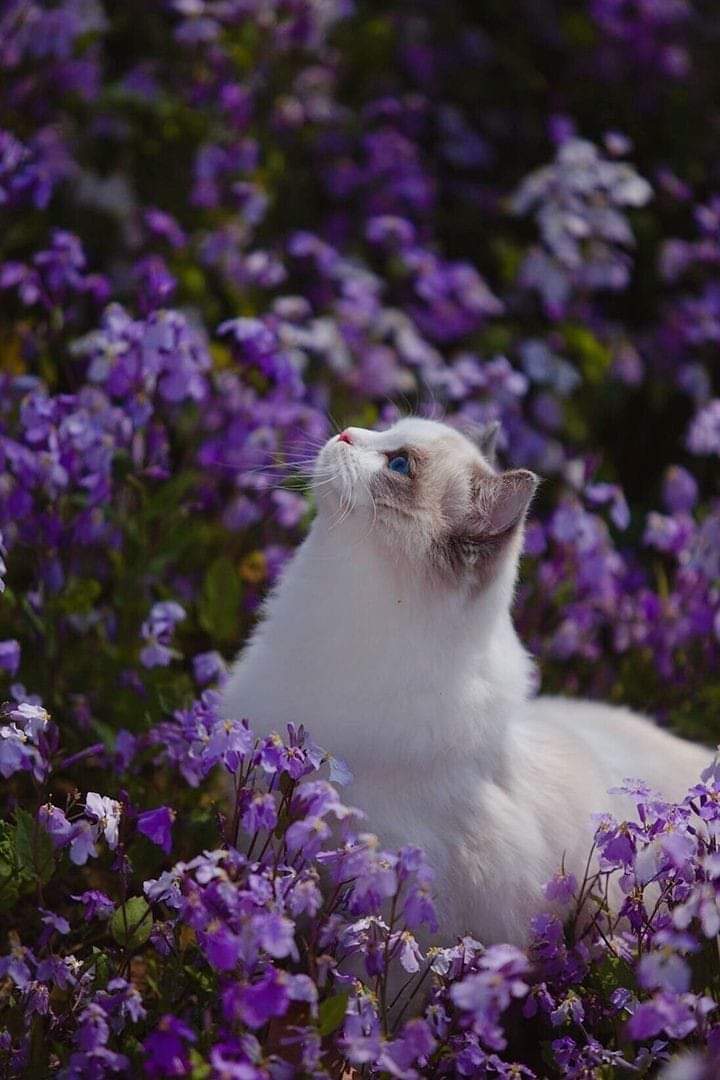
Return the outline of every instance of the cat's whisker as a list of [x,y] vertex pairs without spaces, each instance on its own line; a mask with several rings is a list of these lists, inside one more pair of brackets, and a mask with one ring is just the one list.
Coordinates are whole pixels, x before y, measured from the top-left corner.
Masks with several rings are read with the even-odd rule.
[[336,474],[322,479],[313,478],[313,479],[308,481],[308,486],[315,487],[319,487],[331,484],[337,481],[338,478]]
[[295,467],[294,463],[286,465],[280,464],[270,464],[249,468],[229,462],[215,461],[210,466],[206,466],[210,469],[223,469],[238,474],[249,476],[258,475],[264,473],[290,471]]
[[325,410],[325,414],[331,425],[334,429],[335,433],[339,433],[342,429],[333,415],[329,410]]
[[377,522],[377,504],[372,492],[369,484],[365,482],[364,487],[370,501],[372,509],[372,512],[368,528],[365,534],[358,540],[357,545],[360,546],[364,545],[368,538],[372,533]]
[[255,476],[273,472],[290,474],[314,468],[317,458],[308,458],[262,465],[247,468],[227,462],[214,462],[212,468],[224,468],[230,471],[247,476]]
[[355,476],[350,469],[351,473],[351,483],[343,490],[340,500],[340,515],[329,525],[330,530],[334,530],[345,521],[355,506],[354,487]]
[[329,531],[332,532],[346,519],[350,510],[350,505],[345,508],[344,495],[340,501],[340,509],[336,517],[329,526]]
[[346,520],[353,508],[351,503],[344,511],[340,516],[330,527],[330,531],[333,531],[341,525]]

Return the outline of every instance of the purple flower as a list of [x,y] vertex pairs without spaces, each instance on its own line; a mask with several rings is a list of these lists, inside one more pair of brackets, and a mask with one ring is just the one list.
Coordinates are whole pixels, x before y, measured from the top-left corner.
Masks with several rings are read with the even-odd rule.
[[278,489],[272,493],[271,497],[275,507],[275,518],[281,526],[288,529],[296,527],[307,512],[308,508],[307,501],[295,493],[282,489]]
[[162,849],[166,854],[170,853],[172,846],[172,828],[176,815],[175,811],[169,807],[164,806],[153,810],[143,812],[137,817],[137,830]]
[[55,847],[59,848],[65,846],[70,840],[73,834],[73,826],[67,819],[63,812],[49,803],[40,807],[38,811],[38,820],[49,834]]
[[621,489],[616,485],[604,483],[589,484],[585,489],[585,494],[589,501],[597,505],[610,504],[610,517],[613,523],[620,529],[626,529],[630,522],[630,512],[624,495]]
[[660,989],[675,993],[683,993],[689,989],[690,983],[690,970],[687,964],[680,956],[669,950],[658,950],[643,956],[638,967],[638,982],[647,989]]
[[219,971],[228,971],[233,969],[237,964],[242,952],[242,943],[238,935],[234,933],[220,919],[213,919],[199,936],[200,943],[207,958],[212,967]]
[[391,1075],[398,1075],[398,1069],[403,1070],[399,1075],[409,1075],[405,1070],[410,1070],[415,1063],[425,1064],[435,1048],[437,1043],[427,1022],[419,1017],[408,1022],[403,1026],[400,1036],[386,1046],[378,1062],[379,1066],[387,1068]]
[[79,1050],[71,1056],[67,1072],[69,1077],[79,1080],[84,1076],[102,1075],[103,1071],[118,1072],[129,1067],[127,1058],[110,1050],[107,1045],[110,1035],[110,1031],[105,1010],[99,1002],[91,1002],[80,1015],[75,1042]]
[[235,1010],[244,1023],[253,1028],[261,1028],[270,1018],[284,1016],[290,1004],[287,974],[270,966],[258,982],[238,988]]
[[19,642],[11,638],[10,640],[0,641],[0,669],[7,671],[12,677],[16,674],[20,664],[21,651]]
[[668,857],[675,868],[682,869],[688,865],[695,854],[697,847],[696,841],[690,834],[677,831],[672,831],[665,834],[661,837],[662,850]]
[[544,893],[547,900],[557,902],[564,905],[569,903],[578,892],[578,886],[577,881],[574,875],[561,872],[557,872],[551,880],[544,886]]
[[714,938],[720,931],[720,910],[718,894],[712,884],[708,883],[694,885],[686,899],[675,907],[672,914],[674,926],[684,931],[691,923],[693,919],[697,919],[706,938]]
[[167,1014],[162,1017],[154,1031],[143,1041],[143,1049],[145,1054],[144,1069],[150,1077],[187,1076],[189,1068],[189,1057],[187,1045],[196,1041],[197,1036],[185,1023],[174,1016]]
[[697,413],[691,424],[687,438],[688,448],[694,453],[699,455],[716,454],[720,455],[720,399],[715,399]]
[[436,909],[433,900],[432,892],[434,879],[434,873],[428,866],[419,869],[414,880],[412,880],[406,890],[403,911],[404,920],[410,929],[418,931],[424,924],[433,932],[436,932],[439,926]]
[[227,668],[222,656],[215,650],[198,654],[193,657],[193,672],[196,682],[202,686],[212,682],[221,681],[226,674]]
[[408,931],[404,931],[391,937],[391,948],[396,954],[401,965],[406,972],[413,973],[419,971],[423,956],[422,952],[414,936]]
[[496,945],[487,950],[480,959],[481,972],[470,975],[451,987],[450,995],[454,1004],[463,1010],[472,1014],[474,1029],[482,1041],[492,1049],[502,1050],[506,1043],[500,1022],[502,1014],[509,1006],[513,998],[523,997],[528,991],[528,986],[521,977],[527,972],[529,965],[526,956],[511,945]]
[[19,945],[14,945],[8,955],[0,957],[0,977],[9,977],[18,988],[22,990],[26,989],[30,983],[32,978],[31,963],[34,967],[37,962],[30,950]]
[[674,465],[667,468],[663,481],[663,500],[669,512],[673,514],[692,511],[697,501],[698,493],[698,485],[693,476],[682,466]]
[[146,1011],[143,1005],[141,996],[136,987],[121,977],[115,977],[109,981],[103,993],[97,996],[108,1014],[114,1018],[116,1027],[119,1019],[121,1021],[129,1020],[135,1024],[146,1017]]
[[138,745],[138,738],[130,732],[122,728],[117,734],[115,742],[115,760],[117,764],[117,768],[122,772],[126,771],[129,767],[135,755]]
[[158,879],[149,879],[144,882],[143,890],[149,901],[154,902],[162,902],[171,908],[180,909],[183,903],[181,890],[182,874],[184,868],[183,864],[179,864],[172,870],[163,872]]
[[207,744],[202,752],[202,759],[207,771],[213,765],[222,762],[231,766],[231,771],[235,771],[241,758],[253,749],[255,740],[245,722],[225,719],[215,724]]
[[70,859],[76,865],[84,865],[90,857],[97,857],[98,852],[96,847],[97,831],[89,821],[81,820],[74,826],[70,847]]
[[40,782],[44,781],[50,768],[48,757],[50,743],[48,738],[52,733],[48,713],[41,705],[22,700],[19,704],[5,704],[0,711],[0,775],[6,778],[19,771],[28,771]]
[[678,556],[689,550],[695,535],[695,524],[687,515],[679,513],[674,517],[652,512],[647,515],[644,543],[657,549]]
[[134,275],[136,279],[142,313],[147,314],[169,302],[177,286],[177,282],[175,278],[170,272],[163,258],[158,255],[150,255],[140,260],[134,267]]
[[25,1000],[25,1016],[29,1017],[35,1014],[43,1016],[48,1014],[50,1008],[49,987],[40,982],[33,982],[27,989]]
[[112,900],[104,893],[98,890],[88,890],[77,896],[73,896],[74,899],[82,903],[84,907],[84,915],[85,919],[90,920],[94,918],[103,919],[109,918],[115,910],[115,906]]
[[176,248],[183,247],[187,241],[185,234],[174,218],[169,214],[157,208],[152,207],[147,209],[144,214],[144,222],[148,229],[155,235],[168,241],[171,247]]
[[260,829],[273,830],[277,823],[277,810],[274,798],[271,794],[255,793],[242,816],[242,824],[246,831],[252,834]]
[[149,617],[143,624],[141,630],[142,635],[147,643],[141,651],[140,656],[141,663],[148,668],[168,665],[176,654],[170,645],[176,625],[187,617],[183,608],[177,603],[173,601],[163,601],[153,605]]
[[394,247],[401,247],[411,245],[415,238],[415,230],[410,221],[391,215],[381,215],[368,220],[365,231],[366,236],[369,242]]
[[598,845],[606,862],[618,865],[631,866],[635,856],[635,842],[632,830],[628,825],[622,824],[605,830],[601,829],[598,833]]
[[571,991],[556,1006],[550,1013],[550,1021],[554,1026],[558,1026],[568,1023],[581,1024],[585,1018],[585,1011],[582,1001],[575,992]]
[[50,931],[54,931],[62,935],[70,933],[70,926],[68,922],[64,917],[50,911],[42,909],[39,909],[43,925]]
[[365,849],[364,865],[360,867],[358,875],[352,885],[349,906],[353,913],[361,914],[379,911],[383,901],[396,894],[398,886],[396,868],[397,858],[386,852],[376,852],[370,847]]
[[375,1006],[370,996],[362,988],[358,988],[357,992],[348,999],[340,1046],[347,1057],[354,1065],[363,1065],[377,1060],[382,1050],[382,1042],[380,1034],[380,1025]]
[[681,1039],[697,1028],[698,1020],[717,1007],[715,1002],[710,998],[700,997],[690,994],[679,994],[663,992],[655,995],[651,1000],[638,1005],[628,1024],[628,1032],[631,1038],[641,1040],[651,1038],[663,1032],[674,1039]]
[[248,350],[251,356],[258,355],[271,351],[275,348],[276,340],[271,330],[267,328],[262,320],[254,318],[240,317],[223,322],[218,328],[218,335],[231,335],[235,342]]
[[271,956],[276,959],[298,955],[294,940],[295,926],[291,920],[281,915],[274,913],[263,913],[253,917],[250,923],[258,944]]
[[[227,1035],[222,1042],[215,1043],[209,1053],[209,1061],[212,1068],[212,1075],[217,1077],[238,1078],[238,1080],[264,1080],[269,1074],[258,1064],[259,1052],[256,1048],[258,1043],[247,1035],[241,1039]],[[279,1065],[282,1070],[284,1065]]]

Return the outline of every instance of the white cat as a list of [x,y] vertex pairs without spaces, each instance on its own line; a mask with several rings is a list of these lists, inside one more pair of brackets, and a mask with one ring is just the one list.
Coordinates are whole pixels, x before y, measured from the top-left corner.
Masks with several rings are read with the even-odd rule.
[[314,479],[318,516],[265,607],[264,617],[233,669],[223,694],[227,715],[248,717],[258,732],[284,731],[287,722],[304,723],[318,742],[349,762],[355,778],[344,799],[366,811],[369,825],[386,846],[420,845],[437,871],[437,900],[443,939],[470,932],[485,942],[525,942],[530,916],[542,906],[542,887],[562,863],[581,877],[592,839],[591,813],[611,808],[618,814],[633,813],[632,804],[607,796],[607,789],[627,777],[641,777],[668,796],[680,797],[708,762],[710,752],[671,736],[628,710],[563,698],[528,699],[533,664],[517,637],[510,614],[526,512],[538,479],[529,471],[496,472],[489,433],[481,448],[452,428],[436,422],[409,418],[382,432],[351,428],[330,440],[319,454]]

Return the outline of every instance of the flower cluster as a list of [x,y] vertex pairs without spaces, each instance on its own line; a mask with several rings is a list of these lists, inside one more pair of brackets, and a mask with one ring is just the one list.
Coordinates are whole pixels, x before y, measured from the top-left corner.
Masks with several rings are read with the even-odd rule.
[[[529,530],[516,618],[541,664],[545,689],[620,699],[709,744],[720,737],[720,393],[716,357],[720,337],[718,149],[707,115],[720,90],[711,14],[683,0],[593,0],[585,5],[530,0],[511,28],[499,5],[390,5],[382,10],[344,0],[173,0],[141,11],[96,0],[8,0],[0,12],[0,710],[0,1069],[9,1075],[265,1077],[358,1075],[490,1077],[652,1075],[686,1042],[704,1056],[686,1066],[711,1075],[719,1050],[711,940],[716,931],[715,771],[675,807],[638,788],[636,822],[598,821],[597,864],[580,883],[557,871],[527,952],[465,939],[436,951],[431,871],[418,851],[384,852],[334,790],[350,770],[301,730],[257,742],[250,718],[221,716],[217,686],[312,514],[302,478],[334,424],[387,425],[408,408],[467,427],[499,422],[500,461],[545,475]],[[606,892],[620,898],[621,922],[599,900]]]
[[[580,1078],[610,1065],[649,1077],[690,1036],[707,1049],[699,1069],[720,1061],[720,1040],[713,958],[720,921],[720,855],[717,850],[720,763],[716,757],[679,804],[668,804],[641,782],[630,780],[609,795],[633,799],[637,815],[629,821],[598,813],[595,840],[582,882],[560,870],[546,886],[548,909],[532,919],[528,951],[501,944],[487,947],[470,937],[442,949],[426,945],[439,926],[432,901],[433,875],[419,848],[383,851],[375,837],[363,831],[361,810],[345,806],[325,774],[338,766],[299,729],[257,740],[243,724],[244,738],[229,745],[225,736],[232,725],[205,710],[207,736],[226,743],[214,760],[233,780],[233,796],[203,854],[177,860],[169,807],[138,812],[124,789],[119,800],[93,792],[67,795],[66,808],[42,801],[34,815],[16,808],[0,843],[3,905],[15,910],[28,890],[39,889],[40,905],[24,923],[26,938],[12,930],[0,974],[7,982],[7,1027],[0,1050],[7,1075],[20,1077],[36,1066],[63,1077],[121,1075],[182,1076],[201,1066],[213,1076],[283,1077],[298,1070],[320,1078],[350,1067],[409,1080],[423,1076],[547,1076],[535,1055],[519,1058],[518,1025],[532,1025],[554,1075]],[[54,776],[39,785],[37,799],[79,765],[55,751]],[[114,872],[99,871],[108,891],[89,887],[88,858]],[[38,1023],[54,1035],[53,1049],[39,1052],[32,1036]],[[157,876],[147,876],[148,854],[156,849]]]
[[525,178],[513,199],[513,211],[522,214],[534,209],[543,245],[528,252],[521,271],[521,282],[540,291],[549,309],[562,312],[573,289],[588,291],[604,288],[622,289],[628,284],[630,273],[629,259],[623,249],[634,244],[633,228],[621,209],[627,206],[643,206],[651,196],[651,185],[626,164],[604,159],[592,143],[571,137],[559,147],[555,164],[538,169]]

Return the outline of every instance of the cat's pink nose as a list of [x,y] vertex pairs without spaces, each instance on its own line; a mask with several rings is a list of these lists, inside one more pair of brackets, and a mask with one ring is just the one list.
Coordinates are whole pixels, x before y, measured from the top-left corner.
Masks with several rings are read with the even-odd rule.
[[338,441],[346,443],[352,445],[352,440],[350,436],[349,431],[347,429],[339,433],[337,437]]

